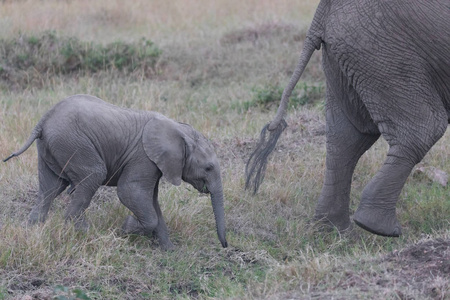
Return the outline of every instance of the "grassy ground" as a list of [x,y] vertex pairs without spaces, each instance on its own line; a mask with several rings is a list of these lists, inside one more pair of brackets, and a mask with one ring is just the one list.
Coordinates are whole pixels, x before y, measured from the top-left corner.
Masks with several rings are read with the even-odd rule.
[[[319,232],[310,221],[321,188],[325,160],[324,79],[320,66],[320,52],[314,55],[294,97],[295,102],[288,115],[288,126],[268,167],[265,181],[258,195],[253,196],[243,190],[244,165],[263,125],[269,121],[276,111],[279,91],[287,82],[300,50],[304,35],[318,1],[203,1],[197,0],[151,1],[53,1],[3,1],[0,5],[0,36],[4,39],[0,51],[11,41],[21,52],[24,39],[33,36],[38,42],[44,30],[51,30],[59,42],[70,37],[100,52],[119,41],[137,49],[143,37],[151,42],[161,51],[146,71],[141,68],[120,70],[114,65],[101,65],[98,70],[76,68],[71,72],[56,72],[56,66],[37,73],[47,62],[71,63],[52,47],[37,56],[27,53],[8,61],[0,81],[0,157],[6,157],[23,143],[38,120],[51,106],[67,96],[79,93],[92,94],[114,104],[135,109],[156,110],[174,119],[191,124],[213,141],[222,166],[229,248],[222,249],[216,235],[209,197],[199,195],[187,183],[177,188],[166,183],[161,186],[160,203],[177,250],[163,253],[152,240],[142,237],[123,237],[117,232],[128,211],[119,202],[113,188],[100,188],[87,213],[92,227],[85,233],[77,232],[61,218],[69,197],[63,194],[55,202],[47,222],[43,226],[27,227],[25,221],[37,192],[37,158],[34,146],[18,158],[0,166],[0,299],[87,299],[396,299],[449,299],[450,223],[450,198],[448,189],[417,173],[408,179],[398,205],[398,214],[405,235],[397,239],[377,237],[357,228],[350,235],[342,236],[335,232]],[[381,139],[362,158],[356,169],[351,197],[353,210],[357,207],[362,189],[382,164],[388,146]],[[423,165],[436,167],[450,173],[450,132],[424,158]],[[132,54],[119,51],[124,58]],[[37,58],[51,57],[43,62]]]

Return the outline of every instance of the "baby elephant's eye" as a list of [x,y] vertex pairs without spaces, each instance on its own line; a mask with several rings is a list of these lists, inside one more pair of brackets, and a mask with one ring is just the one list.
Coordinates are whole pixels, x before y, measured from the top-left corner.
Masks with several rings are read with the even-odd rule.
[[215,166],[211,165],[205,168],[207,169],[204,169],[208,172],[212,171],[214,167]]

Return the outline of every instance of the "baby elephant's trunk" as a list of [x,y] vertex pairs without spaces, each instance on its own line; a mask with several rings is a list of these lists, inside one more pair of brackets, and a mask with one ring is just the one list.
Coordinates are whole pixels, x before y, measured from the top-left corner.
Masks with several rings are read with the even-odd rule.
[[222,186],[220,183],[219,186],[213,189],[209,189],[211,194],[211,200],[214,214],[216,223],[216,228],[219,240],[225,249],[228,245],[226,240],[225,225],[224,209],[223,196],[223,191]]

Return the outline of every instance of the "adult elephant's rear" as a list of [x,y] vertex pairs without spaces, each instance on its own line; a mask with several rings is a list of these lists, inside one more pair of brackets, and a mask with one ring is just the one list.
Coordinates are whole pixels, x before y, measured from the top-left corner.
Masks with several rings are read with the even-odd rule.
[[[283,122],[289,96],[299,79],[313,51],[322,47],[323,66],[327,81],[326,119],[327,123],[327,150],[325,180],[316,208],[315,218],[337,227],[341,231],[350,228],[349,197],[352,175],[359,158],[382,135],[390,146],[385,163],[363,190],[361,202],[353,218],[356,223],[370,232],[387,236],[400,236],[401,227],[396,217],[396,202],[403,186],[412,169],[445,132],[450,118],[450,4],[448,0],[431,1],[347,0],[321,0],[307,35],[299,62],[289,83],[285,90],[275,119],[263,129],[261,141],[247,164],[247,187],[253,186],[255,192],[262,180],[268,153],[273,149],[280,132],[284,129]],[[269,141],[264,141],[267,129],[270,133]]]

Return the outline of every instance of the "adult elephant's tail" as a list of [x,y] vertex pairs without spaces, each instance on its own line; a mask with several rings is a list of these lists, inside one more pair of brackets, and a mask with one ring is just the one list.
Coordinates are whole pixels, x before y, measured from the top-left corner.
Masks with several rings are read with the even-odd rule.
[[[288,84],[283,92],[281,101],[276,115],[274,119],[262,129],[259,142],[256,148],[250,157],[247,163],[245,172],[246,180],[245,189],[251,188],[255,195],[263,180],[268,158],[274,149],[281,134],[287,126],[287,124],[284,118],[288,106],[289,98],[294,88],[301,76],[314,51],[320,48],[320,42],[318,39],[314,39],[312,35],[308,35],[304,43],[300,58]],[[267,140],[266,136],[269,130],[269,136]]]

